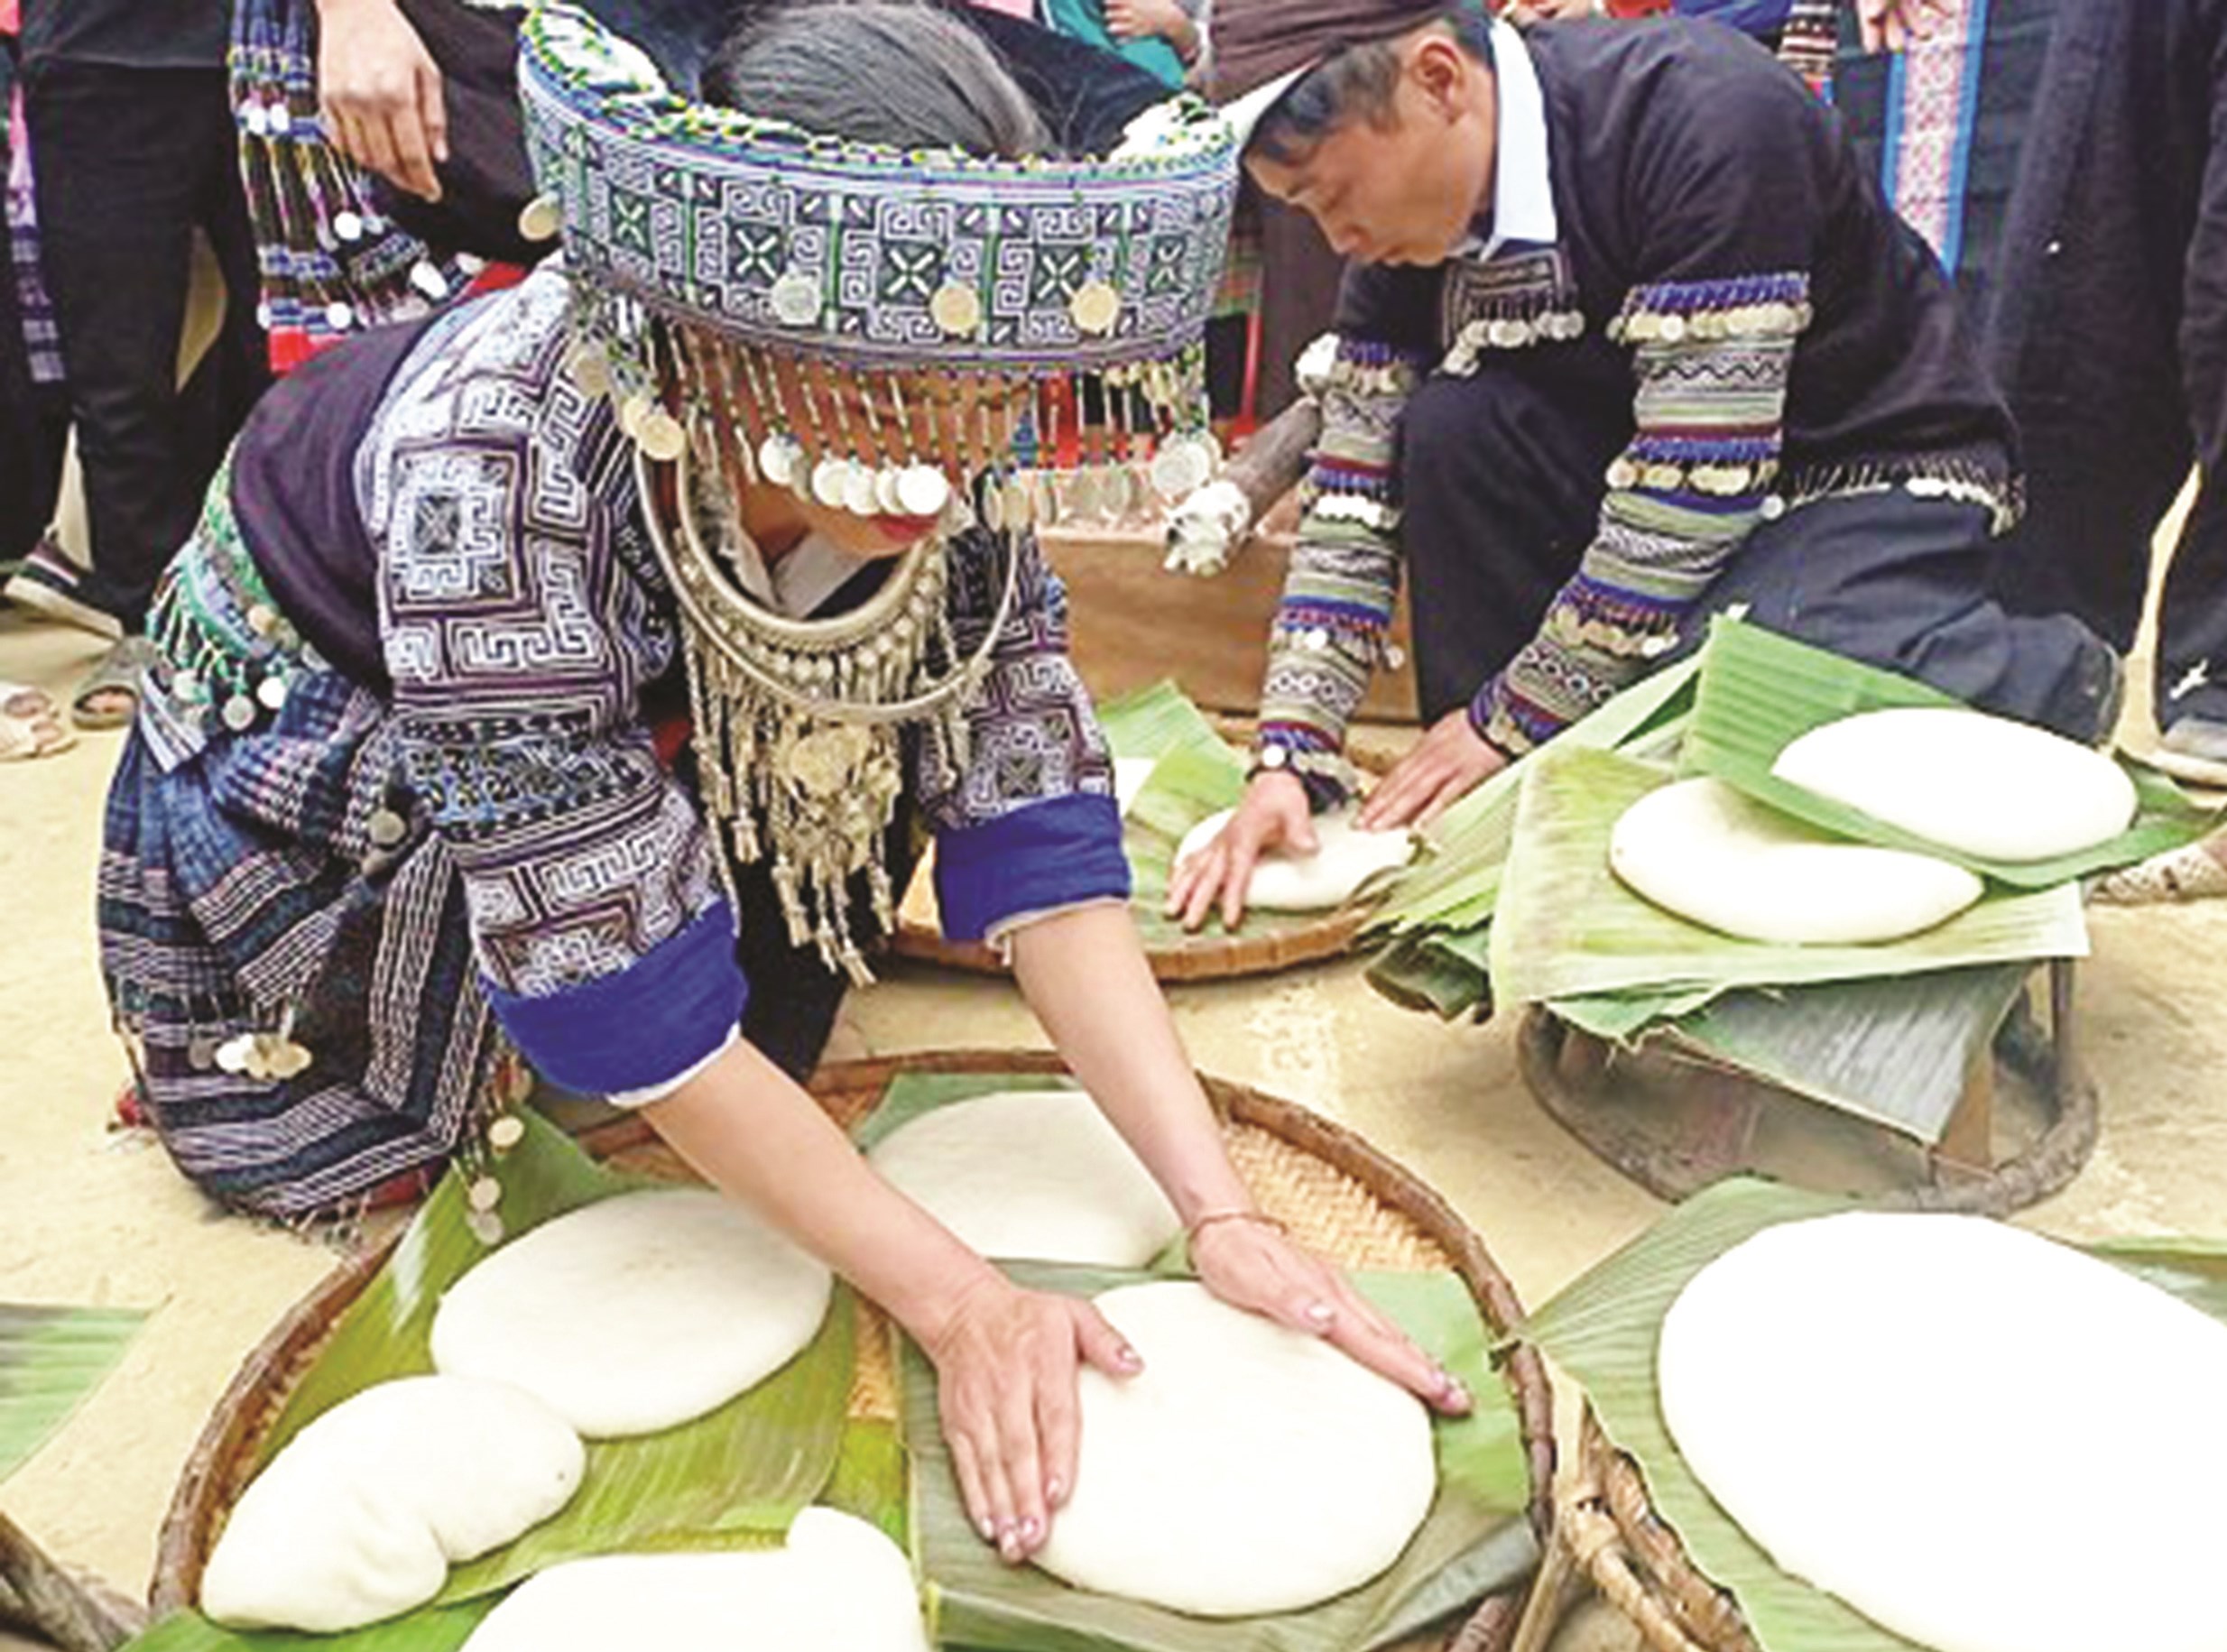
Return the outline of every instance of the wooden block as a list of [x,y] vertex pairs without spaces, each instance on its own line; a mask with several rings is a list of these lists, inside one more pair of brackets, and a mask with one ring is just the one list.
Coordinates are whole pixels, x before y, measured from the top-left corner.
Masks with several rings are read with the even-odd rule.
[[1984,1054],[1977,1064],[1933,1154],[1936,1166],[1953,1172],[1990,1173],[1995,1168],[1991,1136],[1995,1069],[1991,1055]]
[[[1040,532],[1048,558],[1067,585],[1075,659],[1094,694],[1108,698],[1171,677],[1206,709],[1251,716],[1257,712],[1271,623],[1283,587],[1290,540],[1276,533],[1257,534],[1219,577],[1198,577],[1165,571],[1163,539],[1154,528],[1058,528]],[[1362,719],[1411,725],[1418,718],[1404,596],[1391,633],[1403,662],[1398,672],[1380,669],[1360,712]]]

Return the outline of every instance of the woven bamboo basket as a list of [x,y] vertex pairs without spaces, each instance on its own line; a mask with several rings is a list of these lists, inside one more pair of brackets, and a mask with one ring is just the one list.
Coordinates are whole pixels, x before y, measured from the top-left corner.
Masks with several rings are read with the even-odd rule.
[[[1163,982],[1193,982],[1264,974],[1340,955],[1351,946],[1367,918],[1364,908],[1349,906],[1322,915],[1311,923],[1248,935],[1203,929],[1173,945],[1148,943],[1147,956],[1155,977]],[[995,950],[982,944],[947,940],[916,895],[923,875],[905,900],[889,946],[897,955],[978,974],[1007,975],[1011,968]],[[1365,775],[1382,776],[1397,760],[1396,752],[1359,738],[1348,743],[1347,756]],[[1234,744],[1248,743],[1254,725],[1250,720],[1217,716],[1215,726]]]
[[[1224,1127],[1231,1155],[1265,1211],[1285,1223],[1298,1240],[1350,1269],[1450,1270],[1461,1277],[1490,1328],[1503,1333],[1522,1317],[1514,1290],[1479,1240],[1439,1195],[1356,1135],[1298,1106],[1240,1085],[1209,1078],[1203,1081]],[[395,1240],[344,1262],[292,1308],[247,1358],[216,1407],[183,1471],[162,1531],[151,1597],[157,1617],[193,1603],[202,1570],[226,1514],[244,1490],[263,1435],[347,1309],[384,1263]],[[847,1129],[868,1115],[898,1074],[1065,1074],[1053,1054],[979,1050],[831,1065],[816,1075],[809,1088],[836,1122]],[[1550,1540],[1555,1458],[1552,1398],[1543,1364],[1534,1350],[1518,1345],[1500,1369],[1519,1408],[1532,1484],[1530,1519],[1543,1546]],[[1529,1596],[1529,1585],[1485,1599],[1465,1623],[1409,1645],[1417,1652],[1507,1652]],[[620,1168],[683,1181],[693,1174],[640,1120],[625,1119],[588,1131],[579,1141],[589,1153]],[[879,1313],[862,1304],[858,1365],[849,1405],[853,1417],[894,1419],[898,1412],[896,1378]]]
[[[1973,1172],[1952,1171],[1936,1158],[1919,1159],[1922,1178],[1871,1201],[1881,1207],[1967,1213],[2002,1217],[2047,1198],[2070,1183],[2093,1152],[2098,1137],[2099,1091],[2079,1059],[2075,1036],[2074,964],[2056,959],[2048,965],[2050,1015],[2046,1032],[2022,1006],[2005,1022],[1993,1048],[1997,1069],[2029,1088],[2047,1120],[2040,1134],[2021,1151]],[[1548,1112],[1590,1150],[1660,1198],[1677,1203],[1716,1179],[1750,1167],[1696,1159],[1681,1144],[1650,1130],[1641,1113],[1612,1106],[1614,1080],[1607,1066],[1608,1045],[1562,1022],[1545,1006],[1532,1006],[1519,1034],[1519,1062],[1526,1085]]]
[[1535,1586],[1534,1597],[1511,1652],[1545,1652],[1576,1589],[1588,1584],[1638,1629],[1650,1652],[1761,1652],[1734,1599],[1696,1568],[1678,1536],[1655,1512],[1637,1463],[1611,1444],[1589,1406],[1582,1417],[1576,1471],[1557,1496],[1554,1535]]

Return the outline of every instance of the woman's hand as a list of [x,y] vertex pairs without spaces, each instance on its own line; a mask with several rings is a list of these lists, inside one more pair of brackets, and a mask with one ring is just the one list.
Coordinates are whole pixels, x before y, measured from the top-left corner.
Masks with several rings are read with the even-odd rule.
[[330,140],[351,160],[402,189],[429,200],[438,200],[442,190],[434,166],[448,159],[447,124],[440,71],[414,30],[391,0],[319,0],[320,26],[318,74],[320,115]]
[[1143,1369],[1139,1356],[1088,1301],[1021,1288],[987,1275],[960,1297],[938,1329],[922,1343],[938,1369],[940,1419],[966,1509],[977,1530],[1010,1563],[1019,1564],[1042,1547],[1053,1517],[1074,1486],[1079,1435],[1077,1372],[1086,1362],[1115,1378],[1133,1376]]
[[1379,831],[1427,825],[1509,762],[1506,755],[1476,734],[1466,707],[1459,707],[1438,719],[1414,749],[1400,761],[1370,794],[1355,822],[1363,830]]
[[1913,42],[1927,37],[1936,21],[1947,14],[1945,0],[1855,0],[1861,45],[1866,52],[1901,51]]
[[1466,1415],[1473,1402],[1465,1388],[1356,1292],[1336,1270],[1291,1241],[1276,1225],[1256,1216],[1230,1214],[1193,1224],[1189,1249],[1192,1265],[1199,1278],[1222,1301],[1261,1315],[1291,1329],[1323,1337],[1361,1364],[1404,1388],[1444,1415]]
[[1224,924],[1234,930],[1243,919],[1246,891],[1254,864],[1267,851],[1286,845],[1299,854],[1312,854],[1317,846],[1308,794],[1298,778],[1286,771],[1264,771],[1254,777],[1238,809],[1221,833],[1209,844],[1174,869],[1164,909],[1167,916],[1178,916],[1186,929],[1197,929],[1219,900]]

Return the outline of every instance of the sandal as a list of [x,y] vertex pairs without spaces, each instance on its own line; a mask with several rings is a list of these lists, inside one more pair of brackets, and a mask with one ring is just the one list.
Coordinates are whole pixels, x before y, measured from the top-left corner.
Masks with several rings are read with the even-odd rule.
[[63,724],[54,702],[43,690],[26,685],[0,681],[0,762],[30,760],[59,753],[76,744],[75,736]]
[[2215,836],[2163,854],[2101,879],[2091,891],[2091,899],[2097,903],[2121,906],[2165,904],[2227,896],[2227,867],[2212,845],[2222,841]]
[[[121,728],[130,724],[135,715],[143,674],[157,657],[152,643],[143,636],[130,636],[113,643],[78,687],[72,698],[70,715],[78,729],[91,731]],[[127,704],[105,709],[94,707],[89,702],[106,694],[127,697]]]

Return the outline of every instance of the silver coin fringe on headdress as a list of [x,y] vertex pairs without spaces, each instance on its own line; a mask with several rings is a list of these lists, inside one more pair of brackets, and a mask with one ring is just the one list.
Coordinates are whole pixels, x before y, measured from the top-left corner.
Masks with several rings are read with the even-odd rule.
[[[576,374],[587,389],[611,396],[638,451],[645,512],[681,608],[706,796],[745,863],[769,854],[793,934],[862,981],[867,971],[848,930],[846,890],[862,873],[885,928],[894,907],[880,850],[901,790],[897,728],[917,723],[963,763],[966,702],[985,673],[999,624],[963,657],[945,617],[947,536],[976,526],[996,538],[1067,515],[1114,515],[1190,493],[1218,468],[1204,391],[1203,334],[1227,242],[1236,176],[1236,134],[1204,103],[1182,97],[1144,111],[1110,157],[1001,160],[855,142],[679,97],[646,55],[578,9],[551,2],[534,12],[522,33],[521,81],[530,151],[541,190],[533,233],[560,229],[576,297]],[[740,489],[772,485],[832,510],[939,521],[865,609],[823,623],[781,619],[739,591],[720,555]],[[1006,605],[1018,564],[1008,548]]]

